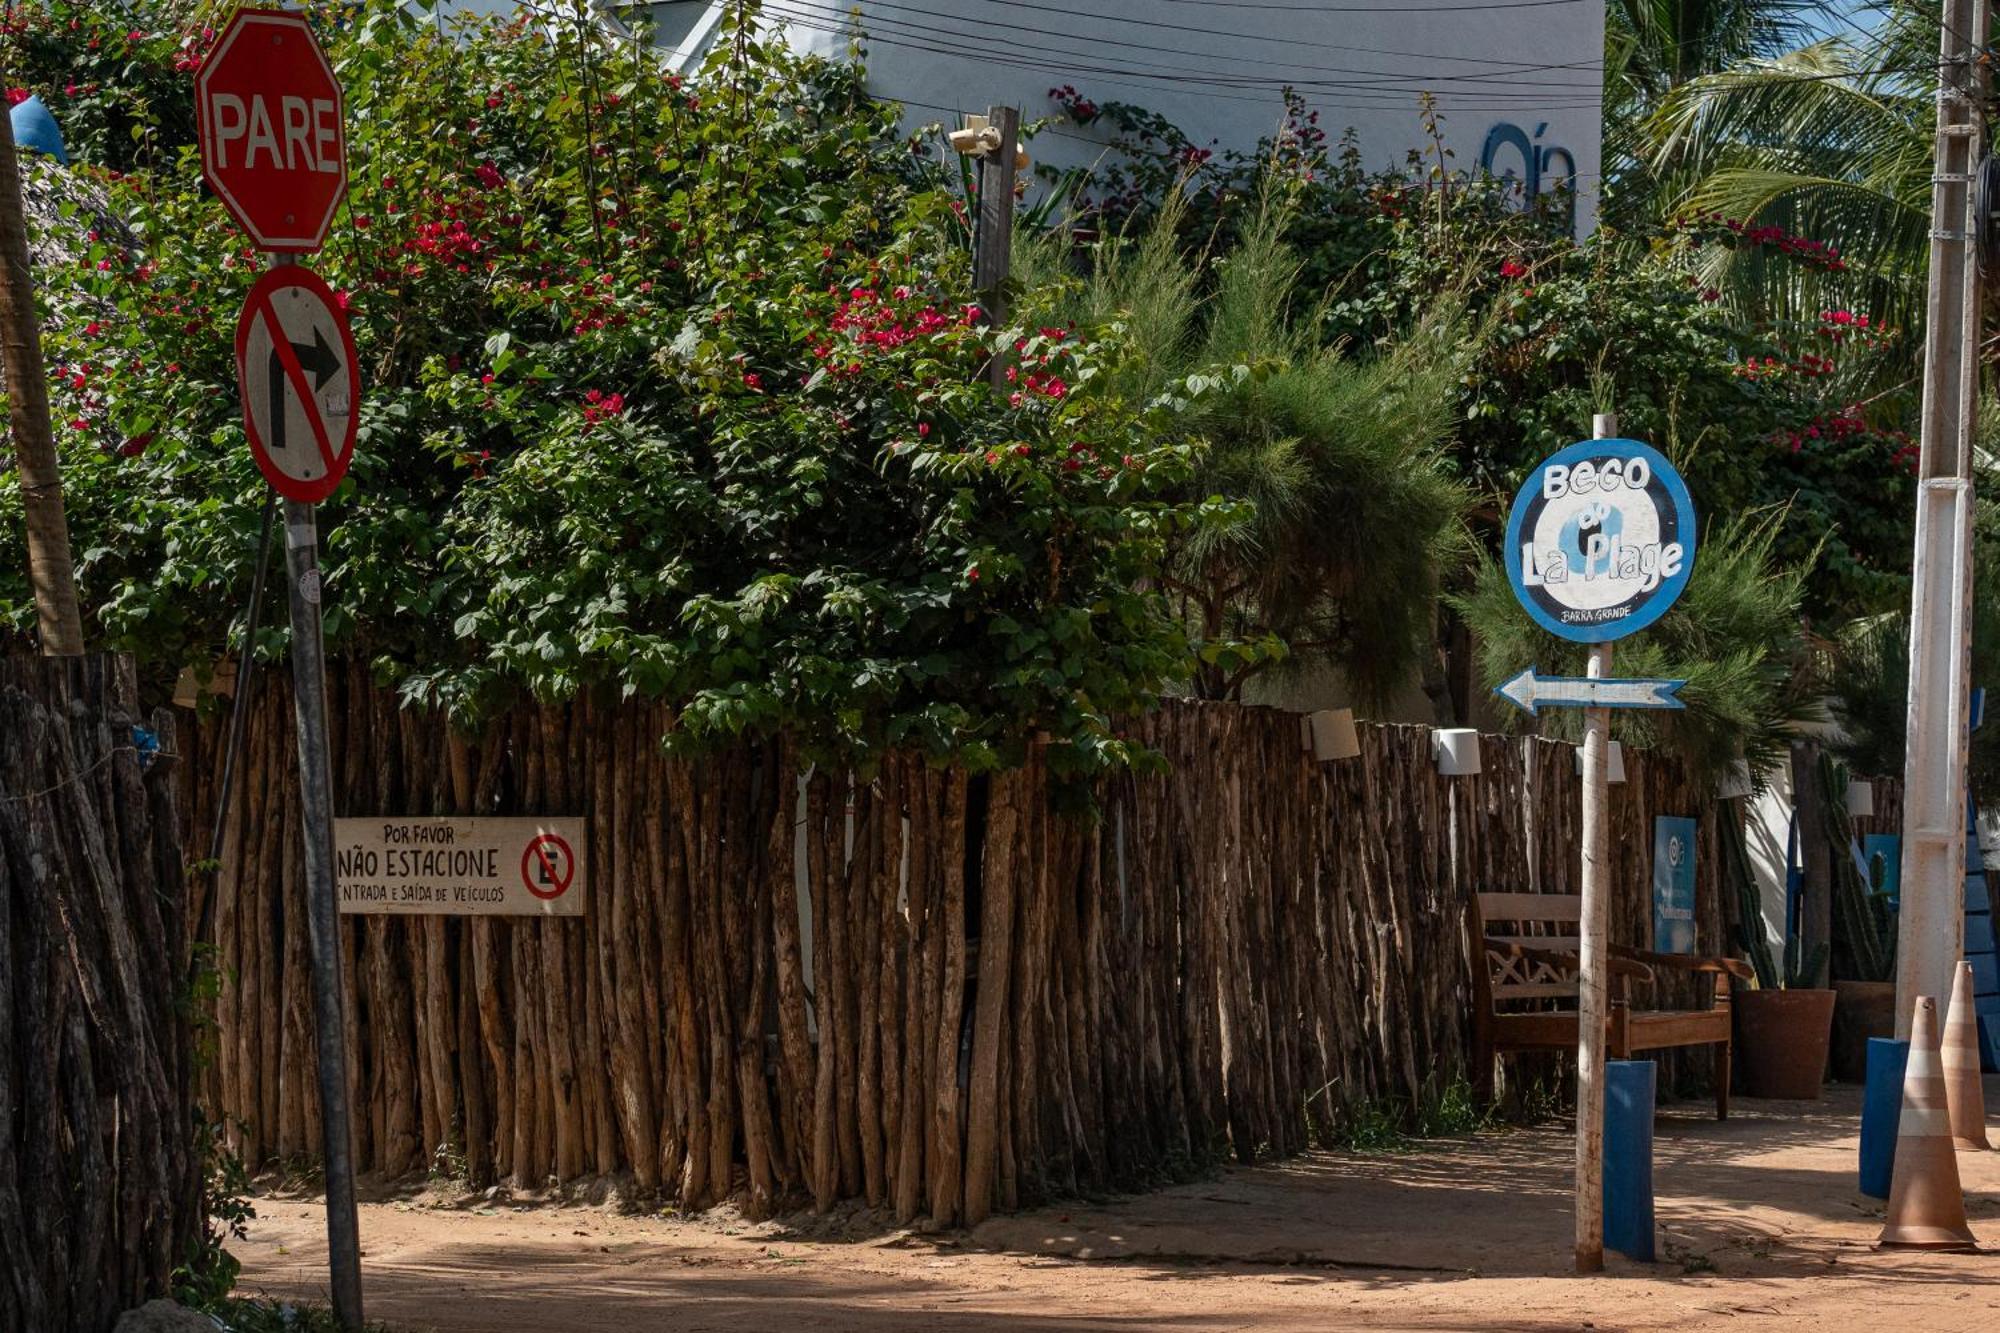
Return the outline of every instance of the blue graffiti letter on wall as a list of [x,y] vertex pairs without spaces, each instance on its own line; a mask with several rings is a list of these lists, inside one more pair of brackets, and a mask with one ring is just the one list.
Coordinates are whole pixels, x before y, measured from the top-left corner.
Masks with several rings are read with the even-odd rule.
[[[1542,146],[1538,142],[1548,128],[1547,122],[1538,124],[1532,138],[1517,123],[1501,122],[1490,129],[1480,154],[1480,169],[1484,174],[1507,180],[1518,180],[1523,206],[1530,208],[1545,190],[1563,190],[1567,225],[1574,232],[1577,173],[1574,155],[1566,148],[1554,145]],[[1507,158],[1509,148],[1518,156],[1521,170],[1517,173]]]

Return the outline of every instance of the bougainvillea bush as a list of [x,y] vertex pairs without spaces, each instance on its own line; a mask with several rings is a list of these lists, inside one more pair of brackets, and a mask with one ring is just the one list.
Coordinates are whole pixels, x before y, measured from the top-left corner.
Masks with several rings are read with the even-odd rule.
[[[976,764],[1006,762],[1036,730],[1050,733],[1055,763],[1087,768],[1121,756],[1104,719],[1144,705],[1186,658],[1179,630],[1146,588],[1163,540],[1200,514],[1163,498],[1187,471],[1186,451],[1149,442],[1148,407],[1100,392],[1100,372],[1122,355],[1119,329],[1045,327],[1028,297],[1009,329],[987,329],[976,313],[954,200],[923,185],[889,110],[862,96],[854,69],[800,61],[731,25],[701,73],[683,82],[647,44],[613,40],[590,21],[439,20],[388,0],[311,10],[347,93],[351,188],[331,242],[311,263],[339,292],[356,330],[366,389],[352,474],[320,512],[333,650],[365,657],[410,696],[474,716],[521,688],[555,695],[594,685],[672,698],[690,741],[791,725],[821,755],[908,742]],[[165,672],[219,653],[247,589],[264,489],[242,439],[230,346],[240,300],[262,265],[201,185],[183,106],[155,102],[143,158],[79,167],[79,188],[107,189],[112,226],[79,211],[60,221],[89,232],[75,264],[40,275],[72,531],[94,639]],[[41,79],[68,78],[51,42],[89,66],[115,37],[136,85],[184,92],[221,18],[216,6],[111,8],[43,0],[7,36],[34,44]],[[31,623],[15,480],[0,470],[0,631],[23,636]],[[283,650],[275,592],[260,647]],[[994,349],[1007,359],[1003,388],[981,377]],[[85,162],[107,140],[90,130],[76,139]]]

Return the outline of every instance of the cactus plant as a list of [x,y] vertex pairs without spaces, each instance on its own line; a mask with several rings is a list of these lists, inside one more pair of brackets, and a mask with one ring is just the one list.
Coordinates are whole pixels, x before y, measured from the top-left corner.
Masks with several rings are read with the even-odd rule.
[[1836,918],[1836,943],[1840,946],[1837,967],[1845,979],[1864,981],[1893,980],[1897,945],[1897,919],[1886,892],[1887,863],[1879,854],[1868,864],[1866,881],[1851,851],[1854,839],[1852,823],[1846,809],[1847,769],[1824,755],[1818,769],[1823,792],[1824,834],[1833,848],[1833,902]]
[[1735,885],[1739,900],[1737,944],[1753,966],[1760,988],[1776,988],[1781,978],[1763,930],[1761,897],[1749,859],[1746,836],[1740,811],[1726,812],[1720,822],[1724,876]]

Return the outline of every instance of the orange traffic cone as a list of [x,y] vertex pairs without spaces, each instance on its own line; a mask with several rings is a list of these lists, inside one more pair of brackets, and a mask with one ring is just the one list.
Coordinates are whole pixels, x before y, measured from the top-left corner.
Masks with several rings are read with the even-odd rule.
[[1918,997],[1915,1007],[1886,1223],[1877,1242],[1878,1247],[1968,1251],[1978,1248],[1966,1222],[1963,1196],[1952,1145],[1940,1058],[1936,1003],[1931,997]]
[[1973,1006],[1973,968],[1962,960],[1957,968],[1942,1041],[1941,1062],[1951,1132],[1956,1146],[1961,1149],[1990,1149],[1986,1128],[1976,1015]]

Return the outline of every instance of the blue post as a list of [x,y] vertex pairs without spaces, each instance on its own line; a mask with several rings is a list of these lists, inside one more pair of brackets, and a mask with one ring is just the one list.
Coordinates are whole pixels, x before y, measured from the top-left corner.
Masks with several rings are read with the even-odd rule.
[[1656,1067],[1653,1060],[1607,1060],[1603,1179],[1603,1218],[1604,1246],[1637,1261],[1655,1261],[1655,1219],[1652,1160]]
[[1859,1152],[1859,1192],[1881,1200],[1889,1197],[1909,1043],[1905,1040],[1869,1038]]

